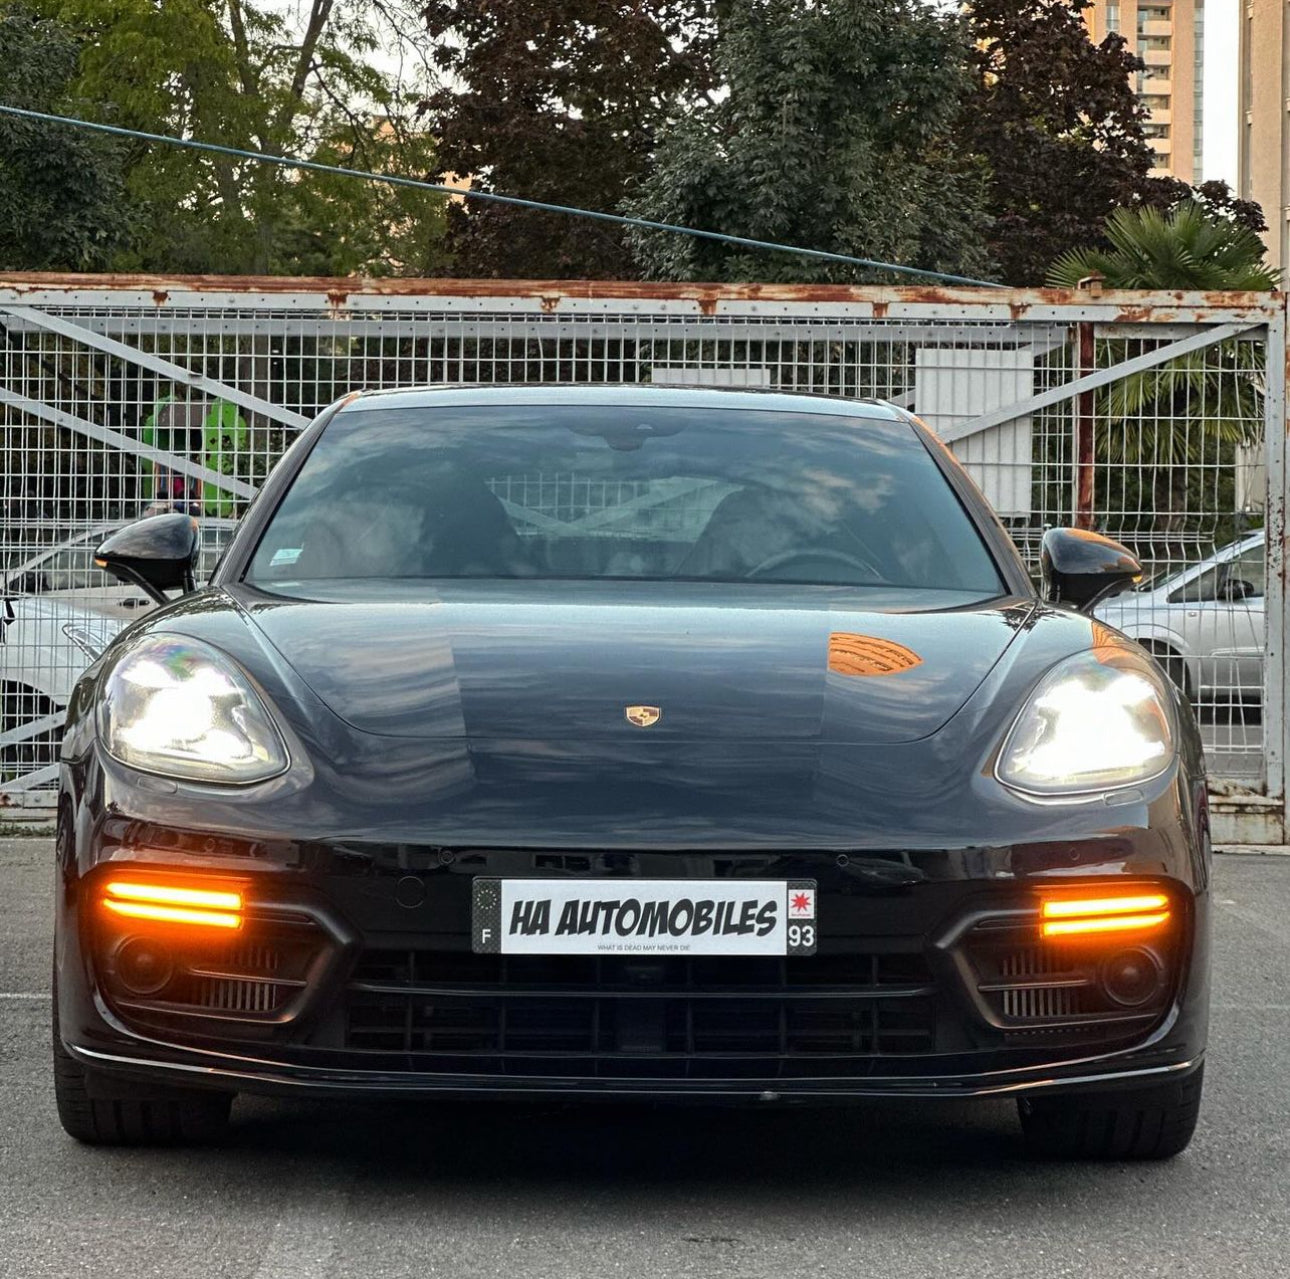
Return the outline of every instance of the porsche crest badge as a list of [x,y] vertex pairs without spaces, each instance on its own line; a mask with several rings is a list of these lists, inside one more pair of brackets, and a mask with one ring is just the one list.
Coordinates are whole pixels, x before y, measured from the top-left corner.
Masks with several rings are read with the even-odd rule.
[[659,707],[643,705],[630,705],[625,708],[625,716],[628,722],[638,727],[647,728],[658,722],[662,713]]

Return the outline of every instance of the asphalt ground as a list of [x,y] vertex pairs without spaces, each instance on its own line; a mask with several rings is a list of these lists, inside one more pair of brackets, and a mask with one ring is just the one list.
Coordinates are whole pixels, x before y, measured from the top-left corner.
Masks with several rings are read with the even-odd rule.
[[1216,988],[1205,1109],[1190,1151],[1161,1165],[1045,1163],[1024,1156],[1011,1103],[883,1103],[846,1111],[486,1105],[443,1107],[238,1101],[228,1144],[209,1150],[96,1150],[75,1145],[57,1125],[50,1082],[48,977],[52,880],[49,840],[0,842],[0,1277],[246,1279],[384,1279],[388,1276],[589,1279],[613,1276],[790,1279],[795,1276],[1012,1277],[1287,1276],[1290,1266],[1290,857],[1223,856],[1216,863]]

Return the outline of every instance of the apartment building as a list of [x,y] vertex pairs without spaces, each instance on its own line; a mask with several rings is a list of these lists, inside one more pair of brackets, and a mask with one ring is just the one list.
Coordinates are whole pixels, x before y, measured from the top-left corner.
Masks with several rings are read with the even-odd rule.
[[1285,0],[1241,0],[1239,44],[1239,168],[1238,187],[1241,197],[1260,203],[1269,228],[1265,236],[1269,264],[1283,268],[1290,263],[1290,92],[1290,17]]
[[1204,0],[1095,0],[1085,14],[1092,39],[1098,43],[1111,31],[1121,34],[1146,67],[1137,74],[1134,87],[1147,112],[1145,131],[1155,154],[1154,173],[1172,175],[1189,183],[1202,179],[1203,63]]

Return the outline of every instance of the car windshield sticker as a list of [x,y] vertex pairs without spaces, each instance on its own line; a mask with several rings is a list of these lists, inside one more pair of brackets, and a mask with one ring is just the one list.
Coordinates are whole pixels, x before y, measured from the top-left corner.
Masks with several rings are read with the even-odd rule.
[[281,548],[273,552],[269,567],[277,567],[283,565],[294,565],[301,556],[303,548]]

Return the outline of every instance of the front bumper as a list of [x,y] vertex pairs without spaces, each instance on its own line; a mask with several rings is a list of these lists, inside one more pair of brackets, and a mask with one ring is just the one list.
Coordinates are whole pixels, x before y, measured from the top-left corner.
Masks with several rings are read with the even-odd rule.
[[776,1103],[786,1101],[831,1103],[882,1097],[938,1098],[999,1097],[1038,1093],[1135,1088],[1189,1075],[1203,1065],[1203,1056],[1160,1064],[1156,1053],[1133,1053],[1022,1071],[910,1078],[900,1075],[843,1080],[727,1080],[693,1081],[646,1079],[600,1080],[583,1076],[499,1079],[490,1075],[335,1070],[295,1066],[249,1058],[174,1052],[172,1047],[158,1045],[162,1054],[132,1056],[72,1046],[68,1051],[89,1069],[110,1075],[93,1090],[109,1097],[117,1093],[112,1083],[150,1082],[185,1088],[203,1088],[271,1096],[312,1095],[348,1098],[387,1096],[462,1098],[482,1095],[516,1100],[546,1097],[616,1100],[645,1099]]
[[[1207,893],[1189,875],[1192,858],[1161,866],[1164,842],[1150,832],[994,849],[874,853],[565,853],[347,844],[268,846],[107,821],[96,833],[97,850],[84,873],[66,875],[59,931],[59,999],[63,1039],[103,1089],[140,1082],[264,1093],[641,1097],[832,1101],[878,1095],[961,1096],[1135,1085],[1191,1072],[1203,1057],[1207,999]],[[624,878],[810,878],[819,883],[820,943],[817,956],[793,960],[561,959],[473,955],[469,895],[474,878],[554,875]],[[248,884],[249,918],[238,954],[202,952],[185,981],[143,1000],[115,988],[95,895],[103,874],[127,868],[240,878]],[[1176,908],[1159,992],[1142,1007],[1106,1007],[1087,949],[1057,962],[1034,945],[1039,889],[1106,884],[1165,886]]]

